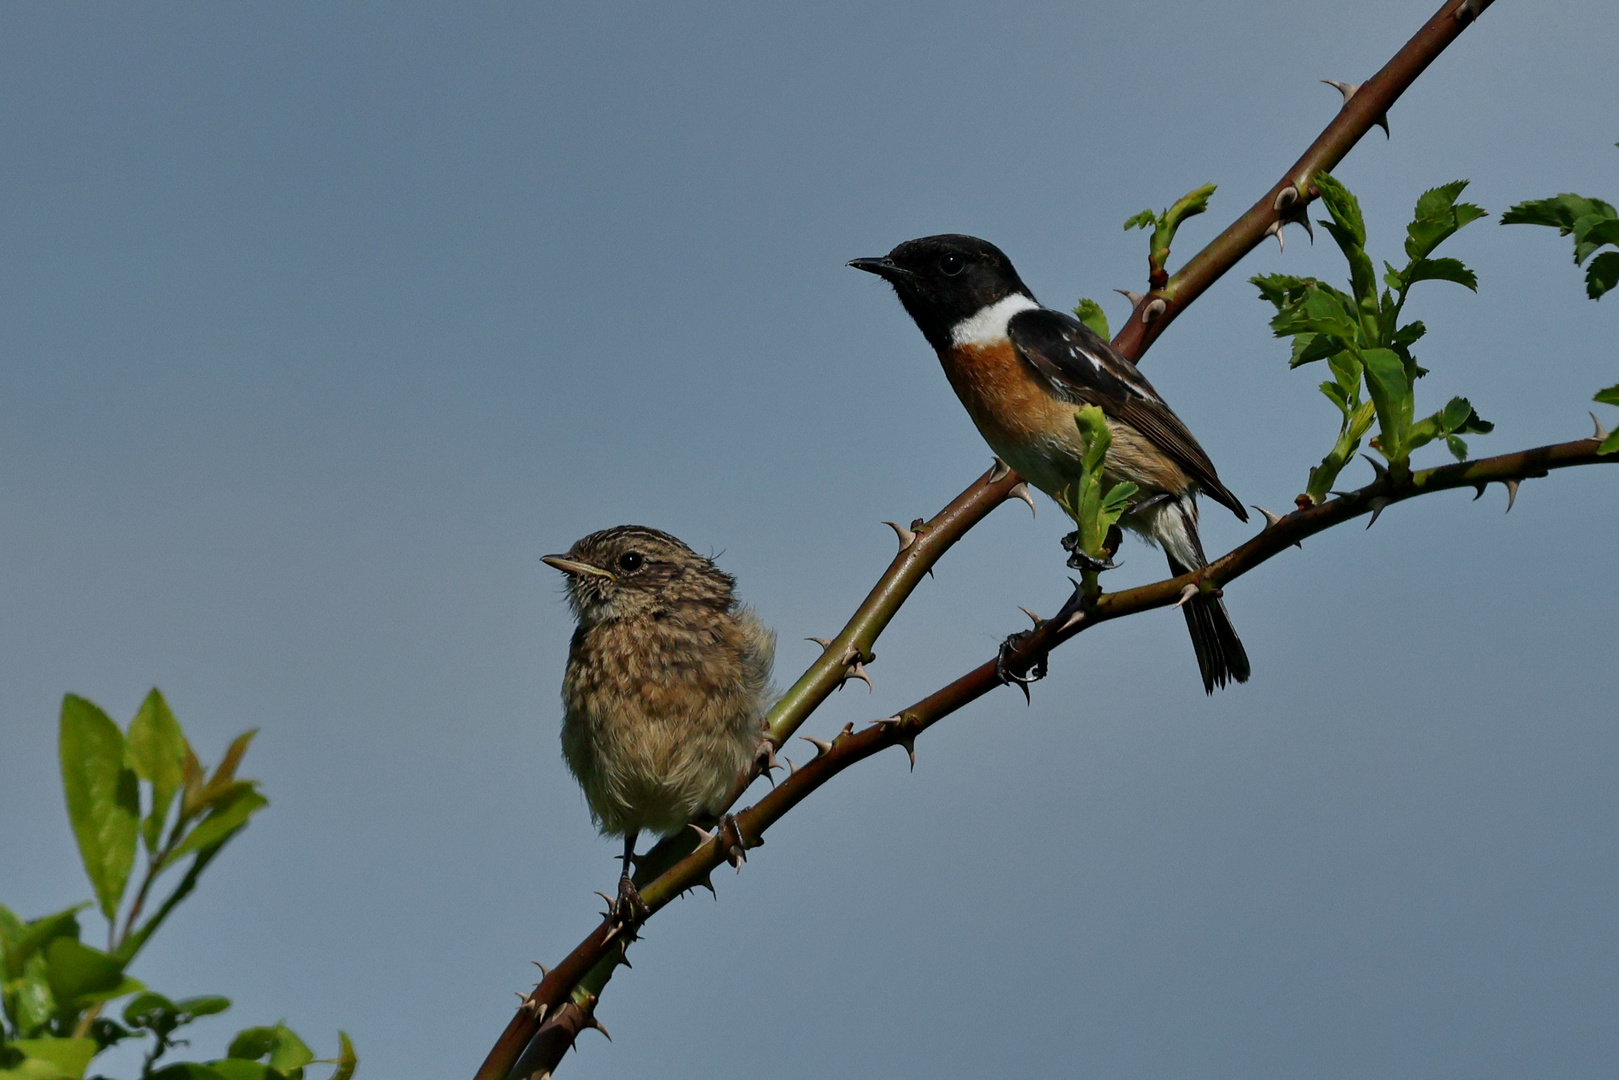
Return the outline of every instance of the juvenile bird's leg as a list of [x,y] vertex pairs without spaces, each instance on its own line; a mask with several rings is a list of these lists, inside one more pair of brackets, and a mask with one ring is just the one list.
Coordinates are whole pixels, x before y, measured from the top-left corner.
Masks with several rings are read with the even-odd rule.
[[620,924],[630,924],[644,919],[650,915],[650,910],[641,897],[632,880],[632,865],[634,857],[634,848],[638,835],[638,830],[626,834],[623,856],[623,869],[618,888],[618,897],[611,909],[612,917]]
[[739,871],[743,862],[747,861],[746,851],[747,843],[741,832],[734,815],[728,812],[721,815],[717,831],[722,851],[728,863]]

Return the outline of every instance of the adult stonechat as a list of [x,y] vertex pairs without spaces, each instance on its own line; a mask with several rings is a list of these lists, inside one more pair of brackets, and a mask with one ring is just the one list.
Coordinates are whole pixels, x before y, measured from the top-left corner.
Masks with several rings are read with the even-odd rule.
[[[1164,549],[1172,575],[1178,576],[1208,563],[1198,534],[1195,495],[1205,494],[1247,521],[1244,505],[1222,484],[1206,452],[1132,362],[1074,316],[1040,305],[1000,248],[975,237],[948,233],[904,242],[883,257],[855,259],[849,265],[886,279],[937,355],[953,388],[993,452],[1032,484],[1053,497],[1079,479],[1084,445],[1075,417],[1078,406],[1098,405],[1113,437],[1102,469],[1105,482],[1133,482],[1141,494],[1120,524]],[[1219,595],[1200,592],[1182,605],[1206,691],[1250,678],[1249,661]]]

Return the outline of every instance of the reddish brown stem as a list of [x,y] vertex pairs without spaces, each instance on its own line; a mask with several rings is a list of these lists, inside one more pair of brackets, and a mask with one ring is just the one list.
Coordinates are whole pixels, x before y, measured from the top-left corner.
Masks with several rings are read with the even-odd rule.
[[[1438,11],[1375,76],[1365,82],[1299,159],[1264,196],[1161,286],[1156,284],[1139,302],[1112,342],[1123,354],[1137,361],[1177,315],[1286,220],[1299,220],[1306,203],[1316,195],[1310,186],[1315,176],[1336,166],[1405,91],[1491,0],[1447,0]],[[1291,188],[1295,194],[1291,198],[1283,193]]]

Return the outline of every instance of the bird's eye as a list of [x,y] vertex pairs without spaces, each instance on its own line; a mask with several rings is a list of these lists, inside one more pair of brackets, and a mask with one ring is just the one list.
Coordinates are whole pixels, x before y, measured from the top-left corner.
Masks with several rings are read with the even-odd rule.
[[965,269],[966,261],[960,254],[954,253],[945,254],[939,261],[939,270],[946,276],[953,277],[958,275]]
[[617,563],[621,570],[628,573],[632,573],[640,569],[644,564],[644,558],[640,553],[631,551],[620,556]]

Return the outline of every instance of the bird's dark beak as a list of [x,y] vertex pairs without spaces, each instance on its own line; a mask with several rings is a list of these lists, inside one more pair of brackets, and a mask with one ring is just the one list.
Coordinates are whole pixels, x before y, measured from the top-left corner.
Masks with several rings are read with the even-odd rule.
[[548,565],[573,577],[597,577],[606,579],[610,581],[616,580],[615,576],[610,572],[583,562],[560,555],[543,556],[541,561]]
[[897,282],[904,279],[913,279],[918,276],[914,272],[898,266],[888,256],[879,258],[859,258],[849,261],[848,266],[879,276],[891,282]]

